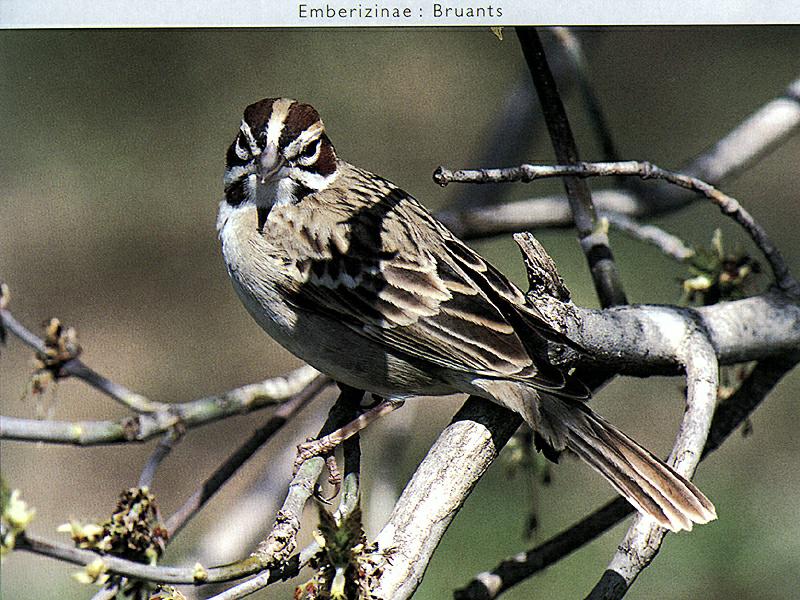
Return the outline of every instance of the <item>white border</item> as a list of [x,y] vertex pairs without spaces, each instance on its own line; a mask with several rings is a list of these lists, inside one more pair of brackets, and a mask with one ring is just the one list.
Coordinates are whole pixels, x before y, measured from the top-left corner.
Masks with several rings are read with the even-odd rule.
[[[293,27],[478,25],[482,26],[539,25],[622,25],[751,24],[800,23],[800,0],[630,0],[226,0],[0,0],[0,28],[168,27]],[[400,16],[376,17],[376,8],[387,10]],[[312,14],[312,9],[323,9],[321,18]],[[472,8],[472,17],[467,13],[466,8]]]

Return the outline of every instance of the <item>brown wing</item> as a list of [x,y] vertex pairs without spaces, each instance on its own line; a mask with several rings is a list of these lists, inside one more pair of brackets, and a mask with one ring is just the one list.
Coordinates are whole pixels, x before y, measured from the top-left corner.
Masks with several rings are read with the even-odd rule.
[[[526,305],[522,292],[508,281],[503,275],[444,228],[415,199],[388,182],[371,176],[371,188],[350,187],[347,192],[365,200],[359,208],[344,215],[332,231],[321,220],[313,226],[313,209],[306,213],[302,235],[307,238],[305,246],[314,249],[299,266],[306,282],[290,292],[299,309],[327,313],[365,337],[419,360],[425,360],[437,366],[482,376],[523,379],[540,388],[557,391],[565,387],[564,373],[531,357],[543,350],[547,339],[563,340],[533,308]],[[317,202],[327,201],[329,208],[336,198],[316,198]],[[335,188],[315,195],[337,194]],[[516,331],[523,331],[524,341]]]

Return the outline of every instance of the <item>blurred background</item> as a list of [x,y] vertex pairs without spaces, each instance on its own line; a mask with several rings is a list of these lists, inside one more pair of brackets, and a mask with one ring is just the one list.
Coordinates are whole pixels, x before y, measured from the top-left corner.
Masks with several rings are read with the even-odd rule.
[[[183,402],[280,374],[300,364],[266,337],[245,312],[231,288],[220,255],[214,226],[225,153],[246,105],[265,96],[288,96],[310,102],[320,111],[340,157],[391,179],[437,210],[468,192],[463,186],[437,187],[430,177],[436,166],[479,166],[500,109],[514,89],[532,87],[513,31],[501,42],[488,29],[0,31],[0,190],[0,277],[11,286],[13,314],[34,331],[52,315],[77,329],[85,361],[101,373],[157,401]],[[773,97],[800,73],[800,28],[659,28],[581,30],[594,84],[623,156],[677,169]],[[654,566],[638,580],[628,598],[786,598],[796,596],[800,553],[797,404],[800,376],[794,371],[753,415],[751,436],[736,435],[700,467],[696,481],[717,504],[720,520],[667,540]],[[67,542],[54,528],[69,519],[101,520],[111,512],[121,491],[134,484],[155,444],[81,448],[2,442],[2,474],[38,512],[30,531]],[[284,495],[294,446],[317,431],[333,398],[322,396],[241,471],[170,546],[164,564],[220,563],[246,555],[263,535]],[[531,505],[530,478],[512,477],[499,461],[483,479],[445,536],[416,597],[444,599],[478,572],[529,546],[523,533]],[[457,398],[415,401],[370,428],[363,437],[367,530],[375,535],[406,480],[462,401]],[[800,139],[796,136],[750,170],[720,186],[752,211],[800,274],[797,181],[800,174]],[[257,412],[191,431],[161,467],[154,486],[163,514],[169,515],[269,414]],[[616,380],[594,402],[597,409],[659,454],[666,454],[682,411],[682,381],[676,379]],[[34,417],[41,409],[60,420],[121,418],[125,411],[79,382],[65,381],[39,401],[26,395],[32,354],[13,338],[0,355],[0,407],[4,415]],[[553,484],[537,490],[538,542],[546,539],[614,496],[609,486],[582,465],[567,459],[553,469]],[[582,597],[601,575],[624,530],[624,524],[505,596],[510,599]],[[649,248],[612,232],[612,243],[631,302],[678,303],[683,269]],[[75,567],[18,552],[2,563],[1,597],[87,599],[94,592],[69,578]],[[584,260],[572,231],[535,232],[555,259],[578,305],[597,305]],[[749,248],[748,242],[710,205],[698,203],[657,223],[692,243],[709,245],[714,227],[722,227],[727,242]],[[473,245],[522,285],[525,273],[509,235]],[[576,93],[566,103],[584,159],[600,158]],[[522,198],[559,191],[558,181],[478,190],[489,200]],[[553,162],[550,145],[541,133],[520,149],[518,160]],[[291,598],[294,583],[262,591],[256,598]],[[315,524],[315,511],[308,511],[306,533]]]

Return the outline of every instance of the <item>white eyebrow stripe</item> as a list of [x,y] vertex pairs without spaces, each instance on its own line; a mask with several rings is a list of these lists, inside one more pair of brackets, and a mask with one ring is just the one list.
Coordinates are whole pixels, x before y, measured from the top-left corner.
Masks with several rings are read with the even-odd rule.
[[285,151],[288,156],[298,153],[300,149],[308,143],[320,137],[324,131],[324,127],[321,121],[317,121],[300,133],[300,134],[294,141],[287,146]]
[[291,107],[296,102],[293,100],[282,98],[274,102],[267,126],[267,144],[277,148],[287,118]]
[[240,130],[245,137],[247,141],[251,153],[254,157],[260,155],[261,151],[254,137],[250,128],[249,124],[243,119],[240,126]]

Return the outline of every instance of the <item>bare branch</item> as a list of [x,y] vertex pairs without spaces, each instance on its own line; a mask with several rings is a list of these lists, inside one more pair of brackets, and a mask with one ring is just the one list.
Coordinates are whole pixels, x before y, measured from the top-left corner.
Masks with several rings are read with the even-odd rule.
[[[718,364],[712,347],[702,331],[696,331],[683,345],[685,356],[685,365],[687,381],[687,405],[676,441],[668,461],[679,473],[690,480],[699,462],[708,437],[718,393]],[[605,573],[590,594],[588,598],[609,600],[622,598],[638,576],[654,560],[668,531],[639,513],[635,517]]]
[[695,256],[695,250],[690,247],[680,238],[653,225],[642,224],[621,213],[604,213],[604,217],[617,229],[636,239],[652,245],[659,249],[662,253],[680,262],[684,262]]
[[[734,128],[711,149],[690,162],[682,171],[714,185],[750,167],[778,147],[800,128],[800,79],[796,79],[782,95],[766,104]],[[571,227],[573,223],[571,211],[564,197],[549,196],[485,207],[475,206],[462,210],[445,210],[436,215],[459,237],[470,239],[536,228],[558,228]],[[674,188],[665,186],[655,188],[649,192],[646,201],[638,196],[635,190],[601,190],[594,193],[593,198],[598,214],[621,213],[634,218],[641,218],[674,212],[690,204],[696,196]]]
[[17,537],[15,548],[50,557],[73,564],[85,566],[100,560],[108,572],[132,578],[170,584],[199,584],[223,582],[238,579],[262,570],[261,564],[251,558],[233,564],[210,568],[196,567],[179,567],[153,566],[109,555],[102,555],[90,550],[77,548],[63,544],[48,542],[37,537],[26,534]]
[[664,169],[646,161],[625,161],[623,162],[585,163],[548,166],[527,164],[509,168],[450,171],[440,167],[434,177],[442,185],[452,182],[466,182],[475,183],[507,181],[531,182],[537,179],[570,176],[580,177],[635,176],[644,179],[660,179],[702,195],[719,207],[724,214],[734,219],[750,236],[769,262],[778,286],[783,290],[800,297],[800,284],[792,277],[780,251],[765,231],[754,219],[750,213],[733,198],[723,193],[711,185],[697,178]]
[[380,403],[341,427],[319,438],[299,445],[296,460],[296,467],[312,457],[328,454],[344,442],[356,435],[374,421],[398,409],[403,406],[404,401],[399,399],[382,400]]
[[[609,244],[606,232],[598,226],[596,214],[588,184],[581,179],[574,177],[564,177],[564,185],[580,243],[587,260],[601,305],[605,307],[627,303],[621,280]],[[517,27],[517,33],[538,94],[557,160],[560,164],[573,164],[579,161],[578,151],[566,113],[535,28]]]
[[[698,308],[682,308],[666,306],[630,306],[599,310],[580,309],[546,295],[529,297],[531,301],[547,310],[548,317],[561,318],[569,337],[592,353],[592,359],[618,370],[636,374],[677,373],[687,361],[685,341],[703,331],[720,361],[727,363],[771,357],[776,360],[800,348],[800,305],[778,292],[764,296]],[[415,589],[432,553],[450,521],[501,445],[487,443],[492,431],[505,444],[505,428],[499,436],[497,430],[458,421],[445,430],[403,493],[389,521],[377,538],[380,548],[398,547],[397,559],[388,567],[379,588],[387,597],[407,598]],[[707,406],[701,402],[693,412],[684,433],[696,444],[696,423],[705,421]],[[618,519],[629,511],[624,505],[611,508],[603,517]],[[494,407],[484,406],[469,418],[479,419],[482,411],[491,411]],[[568,547],[573,541],[566,539],[557,543],[556,548]],[[700,384],[707,385],[712,380],[693,375]],[[647,365],[641,372],[635,364]]]
[[307,365],[287,374],[226,392],[184,403],[166,404],[167,410],[127,417],[117,421],[47,421],[1,416],[0,421],[0,439],[35,441],[83,446],[137,442],[143,442],[162,434],[176,426],[189,429],[239,414],[245,414],[284,402],[301,391],[320,375],[316,370]]
[[156,472],[163,460],[167,457],[181,437],[181,433],[177,429],[173,428],[166,432],[159,441],[155,449],[146,463],[139,478],[138,487],[151,487],[155,477]]
[[301,391],[279,406],[263,426],[256,430],[248,440],[243,444],[224,462],[216,470],[165,523],[171,540],[205,504],[234,474],[243,464],[295,415],[332,382],[327,377],[320,375]]
[[[778,292],[774,292],[741,300],[694,308],[663,305],[638,305],[600,310],[561,305],[567,311],[563,317],[569,337],[587,349],[594,364],[621,374],[644,376],[659,374],[676,374],[680,372],[681,358],[678,349],[686,335],[690,335],[697,326],[703,327],[708,335],[720,364],[731,364],[768,358],[776,358],[795,351],[800,345],[800,303]],[[543,300],[529,296],[532,301],[540,304]]]
[[[345,518],[358,506],[360,493],[360,449],[359,434],[355,433],[343,441],[344,464],[345,473],[340,496],[340,502],[337,512],[337,518],[340,522]],[[275,581],[268,570],[265,574],[260,574],[247,581],[237,585],[214,597],[219,600],[236,600],[247,596],[271,584]],[[308,563],[322,548],[315,542],[300,552],[299,565],[301,567]]]
[[[319,455],[304,461],[297,470],[289,486],[288,494],[277,516],[274,524],[267,538],[259,544],[253,555],[265,565],[280,563],[288,558],[296,546],[296,536],[299,531],[302,513],[306,503],[315,491],[316,483],[325,465],[325,459]],[[357,416],[358,403],[364,392],[347,387],[341,386],[341,392],[318,436],[322,437],[350,422]]]
[[582,97],[596,138],[603,151],[603,160],[616,161],[621,160],[621,155],[618,151],[609,127],[601,108],[600,102],[590,81],[588,64],[580,41],[571,28],[567,27],[553,27],[551,30],[565,52],[573,68]]
[[[784,90],[783,94],[767,103],[739,124],[711,148],[689,163],[682,171],[714,184],[718,183],[724,178],[736,176],[779,146],[800,128],[800,79],[796,79]],[[681,206],[675,206],[673,201],[673,206],[656,206],[658,212],[672,211]],[[692,198],[686,198],[682,204],[686,204]]]
[[295,575],[313,559],[320,549],[319,544],[313,543],[307,547],[288,561],[286,566],[277,571],[273,569],[264,571],[252,578],[207,599],[209,600],[238,600],[252,594],[277,581],[285,580]]
[[[61,365],[59,377],[74,376],[84,381],[91,386],[115,400],[124,406],[138,413],[148,413],[166,410],[170,405],[152,401],[101,375],[93,370],[76,357]],[[4,328],[40,354],[44,354],[46,350],[45,342],[26,328],[14,318],[10,311],[5,308],[0,308],[0,329]]]
[[109,587],[105,587],[92,596],[91,600],[114,600],[115,597],[121,586],[119,584],[115,584]]
[[[533,141],[541,138],[545,125],[541,117],[537,98],[530,81],[521,72],[520,77],[515,77],[511,88],[501,104],[494,107],[492,120],[486,131],[485,140],[479,150],[478,164],[513,164],[521,161]],[[580,81],[575,75],[575,65],[568,49],[563,43],[550,44],[546,34],[553,33],[554,41],[559,42],[558,28],[549,28],[543,31],[543,40],[548,51],[548,61],[562,99],[569,97]],[[497,191],[465,187],[447,204],[454,208],[484,208],[503,201],[503,188],[498,186]],[[583,41],[584,46],[599,39],[599,32],[594,31],[588,40]],[[609,160],[617,158],[610,156],[605,156]]]
[[489,466],[521,422],[520,416],[487,401],[471,397],[455,416],[453,421],[442,433],[420,465],[398,501],[388,521],[375,540],[380,550],[391,551],[391,561],[384,566],[378,587],[373,593],[378,597],[402,600],[411,596],[421,580],[430,559],[446,529],[481,476]]

